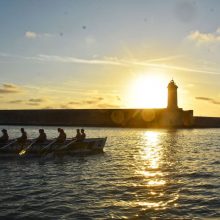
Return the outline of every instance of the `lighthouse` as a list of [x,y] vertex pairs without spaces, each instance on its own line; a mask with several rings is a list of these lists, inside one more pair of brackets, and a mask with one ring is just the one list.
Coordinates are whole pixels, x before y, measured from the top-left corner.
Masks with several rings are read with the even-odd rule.
[[169,82],[167,89],[168,87],[168,103],[167,108],[171,110],[173,110],[178,109],[177,94],[177,90],[178,86],[175,83],[173,79]]

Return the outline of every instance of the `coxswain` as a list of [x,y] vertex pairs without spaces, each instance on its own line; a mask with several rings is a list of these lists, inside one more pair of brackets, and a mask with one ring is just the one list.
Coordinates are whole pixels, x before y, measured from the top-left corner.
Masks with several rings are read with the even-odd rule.
[[8,134],[6,129],[2,129],[2,134],[3,134],[0,138],[0,144],[2,145],[8,142],[9,138]]

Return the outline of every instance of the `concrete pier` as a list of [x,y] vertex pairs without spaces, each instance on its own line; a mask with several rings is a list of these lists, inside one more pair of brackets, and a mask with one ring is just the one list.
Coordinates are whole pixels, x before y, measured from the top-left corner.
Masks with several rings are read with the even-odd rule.
[[168,95],[167,108],[155,109],[60,109],[38,110],[0,110],[0,124],[5,125],[46,125],[51,126],[55,125],[70,126],[84,126],[107,127],[111,127],[154,128],[179,128],[208,127],[220,127],[220,118],[200,117],[193,117],[193,110],[186,111],[178,107],[177,86],[172,79],[168,85]]

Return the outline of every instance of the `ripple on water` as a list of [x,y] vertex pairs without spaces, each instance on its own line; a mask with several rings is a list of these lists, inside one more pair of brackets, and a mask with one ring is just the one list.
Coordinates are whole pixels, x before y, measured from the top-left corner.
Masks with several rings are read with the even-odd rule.
[[[207,130],[171,130],[123,129],[110,129],[88,128],[87,132],[88,136],[108,136],[104,154],[81,157],[66,157],[58,159],[38,160],[1,160],[0,183],[0,219],[7,219],[120,219],[124,218],[133,219],[201,219],[211,217],[216,218],[220,217],[220,178],[219,159],[220,155],[218,139],[220,133],[219,129]],[[48,126],[47,130],[49,137],[54,135],[54,128]],[[27,127],[28,134],[35,134],[36,127]],[[17,127],[9,127],[8,130],[14,131],[16,137]],[[73,128],[65,128],[69,136],[72,132]]]

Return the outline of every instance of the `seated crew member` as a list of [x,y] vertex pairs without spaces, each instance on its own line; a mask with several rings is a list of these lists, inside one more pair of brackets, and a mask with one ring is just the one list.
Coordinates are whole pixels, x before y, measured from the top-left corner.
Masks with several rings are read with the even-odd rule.
[[76,135],[73,139],[73,140],[80,141],[81,139],[80,129],[76,129]]
[[20,129],[22,134],[21,137],[17,138],[17,143],[21,144],[21,145],[25,144],[25,143],[27,140],[27,134],[25,130],[23,129],[25,128],[22,128]]
[[66,134],[63,129],[59,128],[58,129],[59,135],[56,140],[56,143],[63,143],[66,139]]
[[36,143],[42,143],[46,141],[47,139],[46,132],[45,134],[44,129],[39,129],[39,135],[37,139],[36,138]]
[[2,129],[2,133],[4,134],[0,137],[0,144],[4,144],[8,142],[9,138],[8,134],[6,129]]
[[84,141],[86,137],[86,135],[83,128],[82,130],[81,128],[81,139],[80,137],[81,141]]

